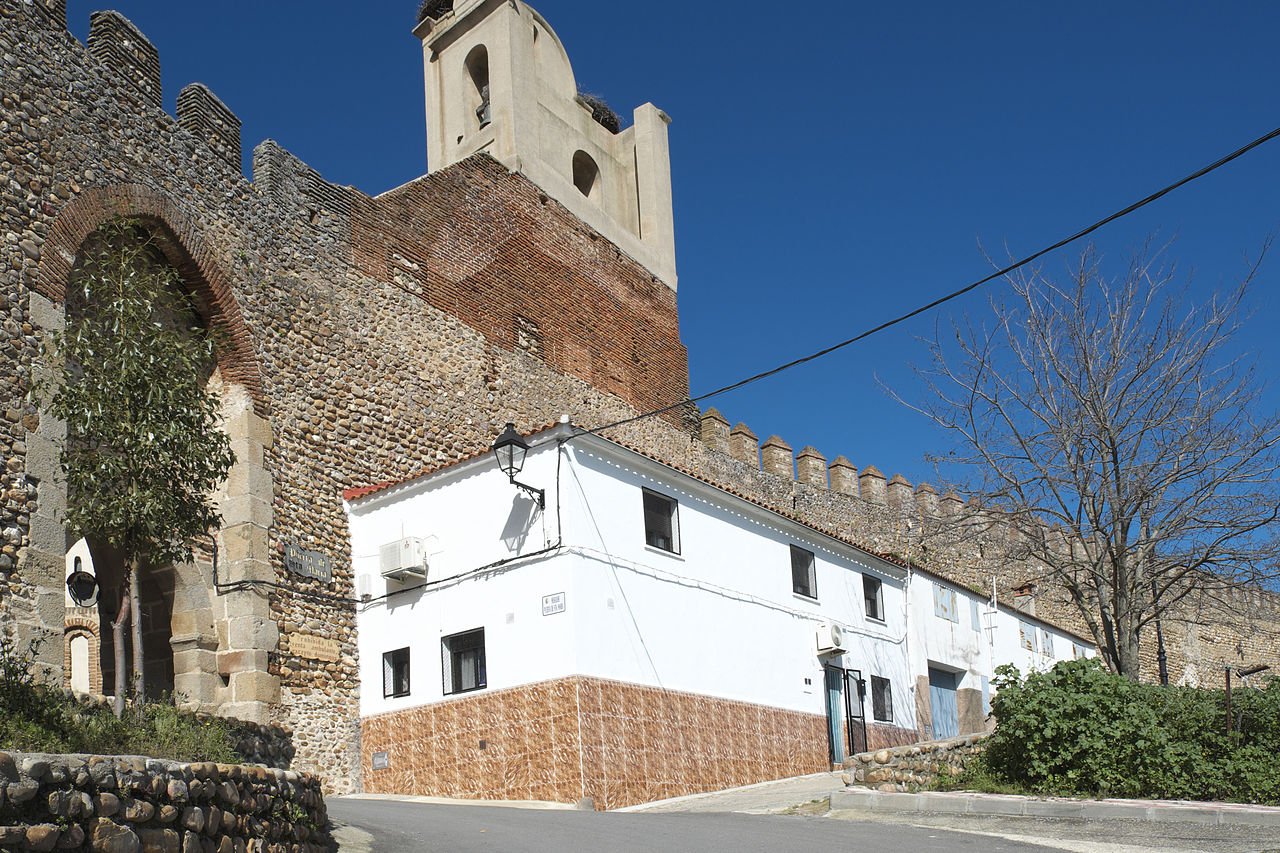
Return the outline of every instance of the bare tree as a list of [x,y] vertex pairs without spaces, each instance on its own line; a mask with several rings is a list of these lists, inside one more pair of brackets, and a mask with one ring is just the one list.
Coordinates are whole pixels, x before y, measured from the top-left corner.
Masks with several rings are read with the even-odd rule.
[[1276,577],[1280,418],[1262,412],[1262,388],[1236,334],[1243,321],[1242,302],[1256,263],[1239,286],[1201,305],[1188,307],[1185,289],[1175,286],[1172,268],[1145,249],[1119,278],[1104,277],[1095,251],[1088,249],[1062,285],[1037,270],[1009,277],[1008,301],[993,300],[994,322],[990,327],[956,326],[951,342],[934,338],[931,367],[920,371],[933,395],[920,409],[958,438],[958,450],[944,460],[972,465],[974,490],[985,506],[1006,512],[1046,579],[1065,587],[1112,671],[1137,679],[1142,630],[1190,595],[1215,592]]

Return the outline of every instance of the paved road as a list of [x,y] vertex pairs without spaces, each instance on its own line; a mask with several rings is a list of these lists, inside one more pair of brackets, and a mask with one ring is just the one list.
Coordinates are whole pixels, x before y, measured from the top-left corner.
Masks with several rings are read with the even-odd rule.
[[[732,851],[739,853],[812,853],[823,851],[951,853],[1035,853],[1049,848],[988,836],[880,822],[840,821],[817,817],[700,813],[603,813],[563,810],[551,811],[479,806],[440,805],[357,799],[329,798],[329,812],[335,822],[349,824],[369,832],[371,853],[468,853],[472,851],[509,851],[513,853],[566,853],[573,851],[608,851],[612,853],[676,853],[680,851]],[[342,853],[362,846],[346,842]]]

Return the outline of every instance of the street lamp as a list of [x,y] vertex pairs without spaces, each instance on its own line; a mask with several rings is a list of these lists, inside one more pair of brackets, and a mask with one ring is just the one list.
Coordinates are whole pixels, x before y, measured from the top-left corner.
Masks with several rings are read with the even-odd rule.
[[501,471],[508,476],[510,482],[535,498],[540,509],[545,509],[545,491],[516,481],[515,477],[523,468],[529,448],[528,444],[514,428],[514,423],[507,422],[504,430],[494,443],[492,449]]
[[[1225,668],[1225,678],[1226,682],[1225,699],[1226,731],[1230,735],[1233,729],[1232,708],[1232,687],[1231,676],[1234,668],[1228,664]],[[1242,679],[1269,670],[1271,665],[1263,664],[1234,669],[1235,673]]]
[[88,607],[96,605],[98,592],[98,584],[95,576],[79,568],[80,559],[76,558],[77,567],[75,571],[67,577],[66,584],[69,595],[77,606]]

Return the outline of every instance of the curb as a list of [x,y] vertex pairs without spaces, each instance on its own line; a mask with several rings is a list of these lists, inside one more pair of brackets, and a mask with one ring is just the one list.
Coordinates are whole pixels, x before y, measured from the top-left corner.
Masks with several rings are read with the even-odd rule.
[[1228,803],[1196,803],[1183,801],[1101,800],[1081,800],[1061,798],[1038,798],[1010,795],[938,792],[896,793],[851,788],[834,792],[831,796],[831,811],[850,810],[904,813],[935,813],[1094,819],[1122,819],[1164,823],[1186,822],[1219,825],[1240,825],[1280,827],[1280,808]]
[[[836,771],[824,771],[819,773],[802,776],[771,780],[728,789],[696,793],[636,804],[611,810],[615,812],[640,812],[655,808],[683,803],[702,801],[742,792],[752,791],[774,787],[781,787],[799,781],[818,780],[829,777],[834,784],[840,784],[840,773]],[[777,808],[786,808],[795,804],[789,803]],[[825,788],[819,797],[826,796]]]

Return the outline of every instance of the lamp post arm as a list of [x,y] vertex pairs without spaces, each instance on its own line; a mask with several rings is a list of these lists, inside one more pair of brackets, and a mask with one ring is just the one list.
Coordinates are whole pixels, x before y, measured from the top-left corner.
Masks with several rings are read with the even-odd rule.
[[536,499],[540,510],[545,510],[545,490],[536,488],[517,481],[512,476],[510,483],[521,489]]

